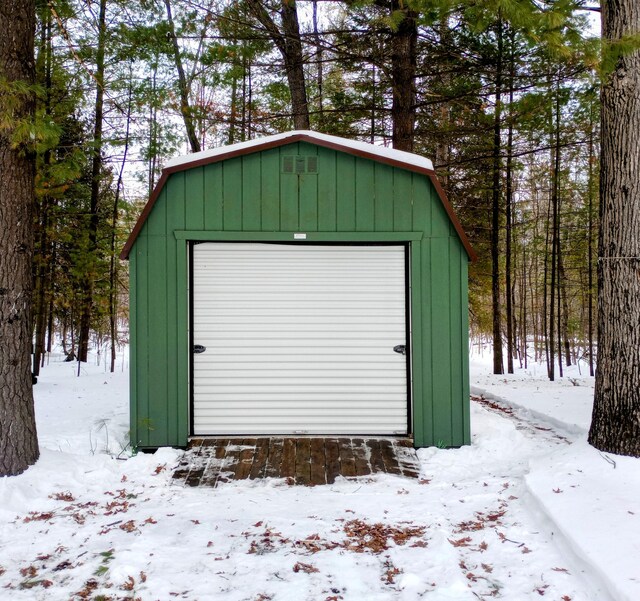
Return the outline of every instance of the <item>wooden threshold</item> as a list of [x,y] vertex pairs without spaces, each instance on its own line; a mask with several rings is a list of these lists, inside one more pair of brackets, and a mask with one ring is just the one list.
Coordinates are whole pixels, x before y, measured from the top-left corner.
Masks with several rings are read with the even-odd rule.
[[202,437],[192,438],[180,464],[174,472],[173,477],[189,486],[205,486],[214,487],[233,480],[269,478],[283,478],[290,484],[314,486],[334,483],[337,477],[354,478],[383,473],[416,479],[419,474],[419,462],[411,439],[405,438],[285,436],[271,437],[240,437]]

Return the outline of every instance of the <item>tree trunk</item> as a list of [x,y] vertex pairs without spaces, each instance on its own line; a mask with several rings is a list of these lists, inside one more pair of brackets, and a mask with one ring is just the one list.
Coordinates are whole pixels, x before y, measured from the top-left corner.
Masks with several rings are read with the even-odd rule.
[[[528,326],[527,319],[527,274],[526,251],[526,245],[523,249],[521,287],[521,315],[520,324],[521,332],[520,336],[521,344],[521,362],[520,367],[526,369],[528,366],[528,359],[527,354],[528,350],[527,337],[527,330]],[[522,362],[524,359],[524,365]]]
[[[557,283],[557,335],[559,376],[563,378],[562,351],[562,315],[561,294],[562,284],[561,279],[562,275],[561,270],[562,265],[561,252],[560,225],[561,216],[560,207],[561,200],[559,192],[561,160],[560,153],[560,101],[559,80],[560,74],[557,75],[555,102],[555,142],[553,176],[553,194],[554,216],[554,236],[556,259],[555,271]],[[554,273],[552,269],[552,279]]]
[[[624,50],[617,59],[612,73],[605,74],[602,87],[602,130],[598,283],[598,358],[593,415],[588,442],[603,451],[640,457],[640,313],[640,145],[640,50]],[[602,36],[605,41],[618,41],[624,36],[636,35],[640,28],[640,4],[635,0],[606,0],[602,6]]]
[[112,209],[112,214],[110,248],[110,263],[109,276],[110,280],[109,293],[109,311],[111,350],[110,373],[115,371],[117,337],[118,281],[117,275],[118,271],[118,260],[116,252],[116,239],[119,209],[120,192],[123,182],[123,176],[128,154],[130,139],[130,132],[132,101],[133,75],[131,66],[130,65],[128,98],[124,147],[122,161],[118,176]]
[[[13,129],[0,128],[0,420],[0,476],[14,475],[22,472],[38,459],[39,453],[34,414],[31,368],[31,316],[33,237],[32,230],[35,158],[33,152],[19,144],[14,146]],[[34,56],[35,5],[34,0],[0,0],[0,72],[0,76],[10,88],[15,82],[32,85],[35,81]],[[32,118],[35,106],[35,99],[32,93],[25,94],[15,91],[16,97],[12,99],[12,123],[16,124]],[[3,100],[0,96],[0,110],[5,111]]]
[[[450,132],[451,130],[451,109],[450,102],[446,100],[446,94],[443,95],[442,101],[436,111],[440,115],[436,120],[438,131],[434,156],[436,167],[443,166],[438,171],[438,177],[444,189],[448,192],[450,181],[450,169],[449,164],[451,156]],[[438,23],[439,45],[443,48],[451,48],[452,44],[452,35],[449,23],[449,15],[444,12]],[[452,77],[449,73],[443,73],[440,77],[442,85],[446,89],[450,86]]]
[[165,0],[165,4],[169,26],[169,35],[171,39],[174,55],[174,62],[178,75],[178,85],[180,97],[180,110],[186,130],[187,136],[190,146],[192,152],[199,152],[201,149],[200,141],[196,133],[193,116],[193,112],[189,102],[189,84],[185,75],[183,66],[172,13],[170,0]]
[[512,177],[513,145],[513,92],[515,71],[513,30],[510,36],[509,97],[509,117],[507,141],[506,174],[506,232],[505,265],[506,303],[507,349],[507,373],[514,374],[513,362],[515,330],[513,326],[514,320],[512,278],[512,214],[513,192]]
[[496,67],[493,157],[492,208],[491,231],[492,286],[493,347],[493,374],[504,374],[503,362],[501,320],[500,274],[499,263],[500,220],[501,172],[501,105],[502,83],[503,35],[503,22],[499,19],[497,26],[498,48]]
[[237,78],[234,74],[231,83],[230,110],[230,118],[227,142],[230,145],[235,143],[235,133],[237,117]]
[[392,140],[393,148],[413,152],[415,121],[415,87],[414,80],[416,75],[418,30],[417,25],[417,13],[409,9],[402,0],[392,0],[391,5],[392,12],[400,11],[404,14],[396,30],[392,31],[391,44],[392,101]]
[[[34,333],[34,343],[33,374],[37,377],[40,371],[41,362],[44,356],[45,348],[48,300],[51,296],[49,276],[50,272],[49,265],[51,258],[49,254],[49,209],[51,200],[48,194],[43,194],[40,203],[36,203],[37,218],[34,249],[34,258],[35,276],[32,309],[35,322]],[[36,77],[42,81],[44,88],[44,107],[46,118],[51,119],[52,55],[51,12],[46,4],[42,7],[41,20],[41,35],[36,70]],[[47,148],[43,155],[42,164],[43,175],[47,177],[51,162],[51,150]]]
[[282,0],[280,14],[281,14],[285,52],[283,56],[291,95],[294,128],[298,130],[306,130],[310,129],[309,111],[306,91],[305,76],[303,68],[304,64],[296,3],[295,0]]
[[[559,135],[558,113],[556,108],[556,124],[550,123],[551,127],[551,132],[555,132],[556,135],[555,141],[552,140],[551,149],[552,178],[551,201],[551,275],[549,305],[549,332],[548,336],[549,344],[549,352],[548,375],[550,381],[555,381],[555,346],[556,292],[557,266],[558,234],[558,202],[559,180],[559,143],[557,139],[557,135]],[[550,122],[553,118],[554,117],[550,117]]]
[[[550,338],[549,333],[553,335],[553,320],[549,325],[549,319],[550,311],[548,311],[549,304],[548,283],[549,257],[549,242],[551,219],[552,210],[551,209],[551,195],[548,195],[547,215],[545,221],[545,235],[544,256],[543,279],[543,299],[542,322],[542,335],[544,342],[546,362],[549,380],[553,381],[554,377],[554,369],[553,346],[550,342]],[[550,296],[553,297],[553,291]]]
[[148,169],[148,196],[151,196],[155,187],[156,168],[158,151],[158,140],[157,105],[156,97],[157,93],[157,74],[158,56],[156,55],[153,65],[152,90],[152,99],[150,103],[150,124],[149,133],[150,159]]
[[316,58],[316,76],[317,98],[318,123],[320,132],[324,129],[325,120],[324,115],[324,65],[323,67],[324,54],[318,27],[317,6],[317,0],[313,0],[312,8],[313,6],[312,18],[314,39]]
[[294,130],[310,130],[309,110],[307,98],[304,68],[304,63],[296,3],[295,0],[281,0],[279,12],[282,24],[281,31],[259,0],[248,0],[248,5],[252,14],[264,26],[283,58],[291,99]]
[[594,376],[595,372],[594,367],[594,359],[593,355],[594,349],[593,312],[593,297],[594,293],[593,282],[593,250],[594,212],[593,208],[594,202],[593,179],[594,181],[594,164],[596,159],[594,151],[594,135],[593,110],[590,106],[589,141],[589,161],[588,192],[588,300],[588,342],[589,366],[590,376]]
[[[572,365],[571,348],[569,337],[568,325],[569,315],[569,309],[567,295],[566,274],[565,272],[561,240],[559,240],[558,259],[559,293],[559,310],[562,306],[562,311],[559,326],[559,334],[561,333],[562,340],[564,348],[565,359],[565,363],[568,368]],[[559,374],[562,376],[562,367]]]
[[97,243],[98,218],[98,204],[100,192],[100,183],[102,167],[102,131],[103,121],[104,87],[105,50],[106,38],[106,6],[107,0],[100,0],[100,8],[98,20],[98,40],[95,77],[96,83],[96,91],[92,171],[90,202],[90,215],[88,235],[88,246],[86,250],[89,257],[89,268],[85,276],[83,283],[79,332],[78,337],[78,361],[87,362],[91,319],[93,308],[93,291],[94,285]]

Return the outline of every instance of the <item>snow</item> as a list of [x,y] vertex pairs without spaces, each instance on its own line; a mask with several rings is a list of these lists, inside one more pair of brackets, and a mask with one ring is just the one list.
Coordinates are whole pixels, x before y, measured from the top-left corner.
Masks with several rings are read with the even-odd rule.
[[347,151],[352,150],[359,152],[364,152],[378,157],[397,161],[406,165],[424,169],[433,170],[433,165],[430,160],[419,155],[382,146],[374,145],[308,130],[296,130],[255,139],[231,145],[218,147],[203,151],[173,158],[166,162],[165,168],[173,168],[183,165],[187,165],[196,161],[211,159],[230,152],[247,153],[262,145],[286,140],[295,136],[304,135],[321,142],[326,142],[341,146]]
[[574,434],[582,434],[588,432],[591,419],[593,396],[594,378],[589,376],[589,366],[581,361],[579,365],[564,368],[564,378],[557,377],[553,383],[548,380],[546,366],[533,363],[526,369],[515,369],[516,373],[495,376],[491,373],[492,369],[490,351],[481,348],[475,350],[475,359],[470,366],[471,388],[472,394],[483,394],[488,397],[497,397],[508,401],[509,405],[515,408],[526,410],[530,416],[539,418]]
[[85,365],[76,378],[77,364],[66,364],[53,357],[35,386],[37,423],[42,452],[39,462],[20,476],[0,480],[0,599],[40,599],[241,600],[474,600],[491,597],[517,601],[544,598],[566,601],[627,601],[640,599],[640,547],[640,477],[638,460],[601,454],[585,443],[594,380],[571,372],[581,385],[574,386],[567,379],[547,384],[542,367],[498,377],[490,375],[489,356],[472,358],[472,385],[489,401],[472,403],[473,445],[457,449],[420,449],[421,477],[417,481],[383,474],[314,488],[292,486],[275,479],[234,482],[215,489],[185,487],[172,481],[170,469],[178,463],[182,451],[170,449],[129,457],[123,450],[128,428],[127,369],[120,358],[116,374],[106,373],[104,365]]

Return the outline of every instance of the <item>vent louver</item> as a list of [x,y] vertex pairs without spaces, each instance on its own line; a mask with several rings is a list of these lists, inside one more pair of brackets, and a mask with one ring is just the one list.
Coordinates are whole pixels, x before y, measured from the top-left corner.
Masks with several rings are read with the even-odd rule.
[[284,156],[282,160],[282,169],[283,173],[293,173],[294,160],[294,156]]
[[317,174],[318,170],[318,160],[317,156],[291,155],[282,156],[282,161],[281,165],[282,173],[295,174],[299,175],[304,174]]

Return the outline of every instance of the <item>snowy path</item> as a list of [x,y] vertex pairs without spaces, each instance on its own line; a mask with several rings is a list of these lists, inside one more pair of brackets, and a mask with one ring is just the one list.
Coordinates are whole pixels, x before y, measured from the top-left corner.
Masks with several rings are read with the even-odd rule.
[[568,445],[551,430],[541,430],[495,410],[472,403],[473,446],[454,450],[424,449],[418,452],[423,466],[419,482],[387,475],[313,488],[292,487],[275,480],[238,482],[215,489],[187,489],[171,483],[168,469],[177,463],[180,453],[169,449],[119,462],[105,455],[83,456],[45,450],[42,459],[22,477],[0,480],[0,599],[101,599],[266,601],[272,600],[448,600],[505,599],[511,601],[542,598],[566,601],[603,601],[607,598],[586,585],[578,568],[565,556],[532,510],[524,479],[531,460],[542,460],[560,445]]

